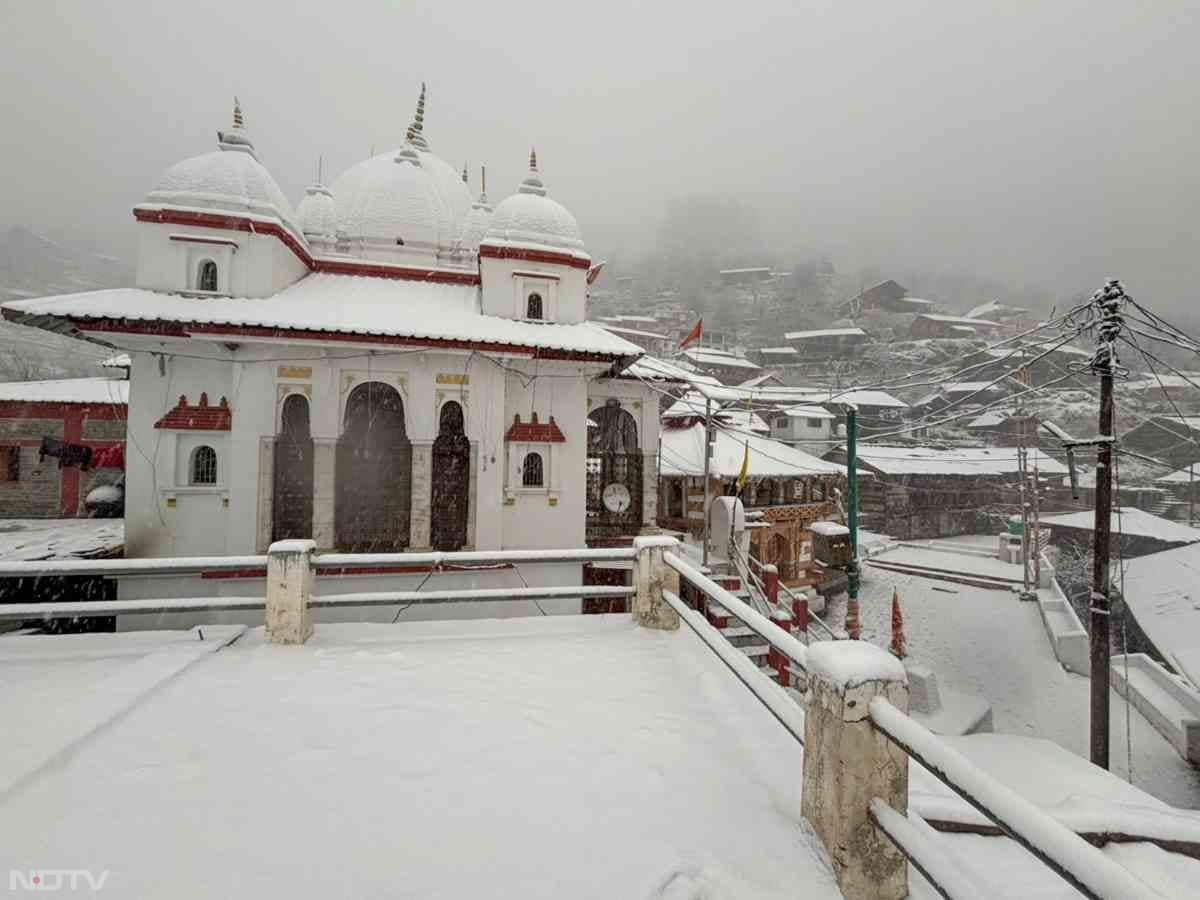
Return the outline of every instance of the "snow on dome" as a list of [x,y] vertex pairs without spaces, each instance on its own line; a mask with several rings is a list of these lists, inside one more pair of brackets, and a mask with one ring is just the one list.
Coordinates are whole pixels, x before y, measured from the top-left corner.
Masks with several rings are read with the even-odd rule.
[[248,214],[278,221],[298,236],[301,230],[295,226],[295,215],[286,197],[268,171],[258,159],[252,143],[243,128],[241,110],[235,101],[233,130],[218,132],[218,150],[186,159],[170,167],[161,177],[153,190],[146,197],[146,205],[208,209],[237,214]]
[[517,244],[532,244],[587,255],[576,219],[565,207],[548,197],[537,166],[536,152],[531,151],[529,173],[519,187],[517,193],[504,200],[496,207],[484,240]]
[[460,235],[473,203],[469,189],[455,169],[430,151],[429,143],[423,131],[426,87],[423,83],[412,123],[407,128],[404,147],[383,153],[354,165],[335,180],[332,187],[338,211],[340,225],[349,237],[394,241],[398,234],[359,232],[362,228],[392,224],[386,220],[354,222],[353,217],[362,216],[362,211],[376,205],[368,195],[395,174],[389,167],[410,146],[414,152],[416,160],[436,199],[437,234],[432,242],[445,249],[451,248]]
[[298,218],[305,237],[332,240],[337,236],[337,209],[332,192],[322,184],[316,183],[307,187],[305,195],[298,208]]
[[406,246],[425,245],[432,249],[445,242],[451,231],[450,215],[441,199],[429,172],[422,163],[419,151],[410,143],[397,151],[378,155],[353,167],[337,179],[332,186],[337,210],[338,230],[350,241],[377,241],[393,247],[401,239]]

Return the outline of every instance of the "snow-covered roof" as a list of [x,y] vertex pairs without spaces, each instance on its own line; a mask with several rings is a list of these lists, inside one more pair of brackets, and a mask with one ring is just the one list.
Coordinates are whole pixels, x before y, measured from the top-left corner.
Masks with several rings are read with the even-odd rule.
[[104,360],[100,365],[104,368],[129,368],[131,365],[131,356],[127,353],[121,353]]
[[706,348],[688,349],[684,351],[683,355],[698,365],[720,366],[758,370],[760,366],[744,358],[725,352],[715,352]]
[[796,405],[782,410],[782,414],[789,417],[802,418],[836,419],[837,415],[828,411],[824,407],[809,405]]
[[783,406],[799,404],[850,403],[858,406],[888,408],[907,408],[907,404],[884,391],[871,389],[847,388],[843,389],[766,386],[747,389],[739,386],[722,386],[702,387],[701,392],[715,401],[726,402],[750,400],[753,404],[767,404]]
[[785,340],[805,340],[815,338],[839,336],[858,336],[865,337],[866,333],[863,329],[855,327],[849,328],[837,328],[788,332],[784,334]]
[[671,362],[644,354],[623,370],[623,375],[655,381],[665,381],[709,385],[720,385],[719,381],[711,376],[703,375],[677,365]]
[[1002,389],[999,385],[984,381],[976,381],[974,382],[965,382],[949,383],[942,386],[942,390],[945,394],[986,392],[1001,391]]
[[767,347],[759,348],[758,352],[764,354],[787,355],[797,355],[799,352],[797,348],[789,346],[781,346],[777,347]]
[[[886,446],[869,443],[860,443],[857,448],[857,459],[885,474],[894,475],[910,474],[949,475],[1016,475],[1019,471],[1017,448],[999,447],[981,447],[946,449],[911,446]],[[1030,468],[1036,463],[1041,474],[1050,475],[1067,473],[1067,467],[1039,449],[1028,449]]]
[[338,224],[337,206],[330,190],[322,184],[315,183],[308,186],[297,210],[297,214],[301,227],[306,238],[331,241],[336,239]]
[[116,553],[124,544],[124,519],[91,519],[74,518],[70,519],[5,519],[0,522],[0,561],[32,561],[108,557]]
[[[24,791],[6,791],[0,841],[10,866],[88,866],[109,872],[103,896],[196,898],[265,895],[290,898],[414,896],[554,898],[723,896],[779,900],[802,893],[807,900],[842,898],[818,840],[799,824],[799,749],[792,738],[689,630],[639,636],[626,615],[544,617],[370,625],[322,624],[304,647],[266,646],[260,628],[238,635],[231,626],[203,626],[204,640],[194,631],[0,637],[5,664],[4,721],[22,725],[0,751],[3,787],[33,771]],[[621,862],[597,878],[596,847]],[[671,747],[697,747],[699,752],[672,755]]]
[[1194,481],[1200,481],[1200,465],[1181,469],[1156,479],[1156,483],[1177,483],[1188,484]]
[[128,320],[271,328],[437,340],[458,340],[623,356],[641,356],[642,349],[596,325],[527,322],[480,314],[478,287],[410,280],[313,273],[269,298],[255,299],[217,297],[200,299],[133,288],[114,289],[5,303],[3,309],[12,313],[85,319],[120,318]]
[[924,319],[942,323],[961,325],[972,327],[976,325],[981,325],[998,327],[1000,323],[989,320],[942,314],[923,313],[918,316],[918,319]]
[[606,322],[595,321],[591,323],[611,332],[622,335],[631,335],[637,337],[650,338],[658,340],[663,340],[664,336],[660,334],[611,324]]
[[1138,624],[1171,665],[1182,672],[1195,685],[1200,687],[1200,544],[1193,544],[1142,556],[1125,561],[1123,580],[1123,595]]
[[1151,391],[1168,388],[1196,389],[1200,382],[1200,373],[1192,373],[1188,375],[1182,375],[1164,374],[1126,381],[1122,385],[1123,389],[1130,391]]
[[[744,407],[730,406],[724,408],[714,407],[713,413],[714,419],[724,422],[738,428],[745,428],[765,434],[769,433],[770,427],[757,413]],[[704,416],[706,412],[706,402],[704,397],[695,391],[679,399],[663,412],[661,418],[665,420]]]
[[[1133,507],[1114,508],[1111,518],[1111,529],[1113,534],[1149,538],[1165,542],[1182,544],[1200,541],[1200,530],[1166,519]],[[1041,525],[1083,530],[1090,532],[1094,530],[1095,523],[1094,512],[1089,510],[1080,512],[1042,516]]]
[[[845,467],[816,457],[780,442],[756,435],[748,435],[743,431],[731,432],[719,427],[714,430],[714,445],[710,473],[717,478],[736,478],[740,473],[747,446],[749,450],[749,477],[788,477],[845,474]],[[661,474],[703,477],[704,470],[705,427],[701,422],[687,428],[664,428],[661,433]]]
[[984,428],[993,427],[1001,424],[1006,421],[1011,417],[1012,413],[1008,410],[997,409],[986,412],[966,423],[966,428]]
[[122,378],[90,377],[69,379],[0,383],[0,401],[99,404],[114,403],[124,405],[128,403],[129,381]]

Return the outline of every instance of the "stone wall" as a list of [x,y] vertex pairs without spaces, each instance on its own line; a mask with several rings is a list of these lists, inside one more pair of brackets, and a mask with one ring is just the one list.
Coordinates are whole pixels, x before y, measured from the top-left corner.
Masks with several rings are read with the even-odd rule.
[[[48,458],[43,463],[38,460],[38,447],[24,445],[20,450],[20,463],[19,482],[0,482],[0,518],[52,518],[59,516],[59,505],[61,474],[56,460]],[[60,432],[63,423],[58,422]]]

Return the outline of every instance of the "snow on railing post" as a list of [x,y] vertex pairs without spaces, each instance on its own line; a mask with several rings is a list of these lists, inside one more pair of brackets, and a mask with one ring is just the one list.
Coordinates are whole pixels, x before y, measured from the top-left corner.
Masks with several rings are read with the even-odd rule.
[[272,544],[268,550],[265,624],[266,636],[270,642],[280,644],[303,644],[312,635],[313,627],[309,604],[312,594],[315,575],[313,556],[316,546],[313,540],[284,540]]
[[[776,679],[781,686],[788,687],[791,683],[788,657],[774,645],[770,645],[768,651],[768,665],[776,671]],[[789,635],[792,634],[793,621],[792,616],[785,608],[773,604],[770,617],[771,621]]]
[[763,584],[767,599],[771,607],[777,607],[779,600],[779,579],[778,568],[774,565],[768,564],[761,567],[763,578]]
[[794,596],[793,601],[793,617],[797,633],[803,635],[806,641],[808,637],[809,621],[809,600],[806,593],[801,593]]
[[823,641],[810,644],[807,655],[810,696],[806,710],[802,800],[802,814],[816,831],[830,856],[838,884],[846,900],[897,900],[908,895],[906,859],[870,817],[871,799],[879,798],[902,815],[907,815],[908,755],[873,727],[868,714],[870,701],[883,696],[898,708],[907,711],[908,697],[906,675],[901,662],[874,645],[860,641]]
[[639,536],[634,538],[633,545],[638,554],[635,565],[636,591],[634,599],[634,621],[644,627],[665,630],[676,630],[680,623],[678,614],[663,598],[662,593],[664,589],[674,594],[679,593],[679,574],[664,563],[664,552],[676,549],[679,543],[673,538],[664,536]]

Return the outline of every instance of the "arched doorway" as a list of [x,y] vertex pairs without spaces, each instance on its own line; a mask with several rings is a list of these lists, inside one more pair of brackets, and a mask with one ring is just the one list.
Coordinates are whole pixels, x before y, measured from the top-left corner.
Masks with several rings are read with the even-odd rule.
[[394,387],[378,382],[367,382],[354,388],[347,400],[343,433],[338,443],[336,466],[335,541],[338,548],[350,552],[395,552],[407,547],[410,537],[412,452],[406,431],[403,399]]
[[285,399],[281,413],[279,432],[276,436],[274,451],[272,534],[272,541],[312,537],[314,463],[313,443],[311,435],[309,402],[303,395],[293,394]]
[[639,449],[637,422],[629,412],[621,408],[619,401],[613,398],[589,414],[587,474],[587,529],[589,538],[637,533],[642,524],[642,470],[643,458]]
[[453,400],[442,405],[439,420],[439,432],[432,449],[431,542],[433,549],[441,551],[453,551],[461,549],[467,542],[467,532],[470,489],[470,446],[464,430],[464,414],[461,405]]

